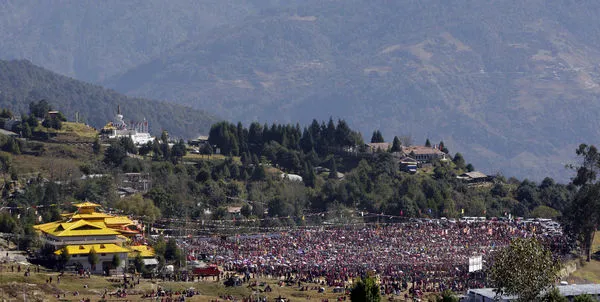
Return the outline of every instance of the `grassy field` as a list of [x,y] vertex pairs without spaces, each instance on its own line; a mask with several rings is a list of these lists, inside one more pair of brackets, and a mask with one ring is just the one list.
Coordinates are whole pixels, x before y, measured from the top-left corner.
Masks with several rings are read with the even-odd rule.
[[40,125],[34,131],[47,132],[54,133],[63,136],[69,136],[82,138],[91,141],[96,137],[98,133],[95,129],[84,124],[71,122],[62,122],[62,129],[58,130],[46,128]]
[[592,262],[586,263],[576,271],[570,275],[567,281],[570,283],[600,283],[600,261],[596,260],[592,260]]
[[[570,275],[567,281],[570,283],[600,283],[600,259],[596,258],[591,260],[590,262],[582,262],[583,265]],[[594,239],[593,245],[593,249],[592,253],[600,252],[600,232],[596,232]]]
[[[18,273],[15,265],[15,272],[10,272],[10,266],[4,265],[0,277],[0,300],[17,301],[29,300],[38,301],[77,301],[83,298],[90,298],[92,302],[100,300],[104,292],[113,293],[118,290],[118,283],[110,282],[106,277],[93,276],[89,279],[67,274],[62,277],[59,283],[57,283],[57,273],[45,271],[39,273],[33,272],[26,278],[23,272]],[[142,280],[140,284],[128,290],[129,294],[126,299],[130,301],[142,301],[142,295],[160,289],[167,291],[182,291],[186,289],[193,288],[201,294],[185,300],[190,301],[205,301],[218,300],[222,301],[221,296],[230,295],[238,298],[247,297],[253,295],[252,289],[247,286],[233,287],[225,287],[222,282],[212,281],[190,282],[161,282],[146,280]],[[295,287],[278,286],[276,280],[268,280],[267,284],[272,288],[272,292],[268,293],[255,292],[254,295],[267,296],[270,301],[279,296],[287,298],[291,301],[320,301],[325,298],[334,301],[343,294],[334,294],[331,288],[327,288],[324,294],[315,290],[305,291],[300,291]],[[52,277],[52,283],[47,283],[48,277]],[[117,298],[111,298],[107,301],[117,301]],[[73,294],[77,292],[77,297]]]

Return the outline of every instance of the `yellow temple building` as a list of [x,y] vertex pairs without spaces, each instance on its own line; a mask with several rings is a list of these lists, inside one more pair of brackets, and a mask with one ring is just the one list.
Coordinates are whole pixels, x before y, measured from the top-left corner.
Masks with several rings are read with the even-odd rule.
[[[143,248],[128,246],[129,238],[139,234],[139,231],[133,228],[134,222],[126,216],[117,216],[95,210],[101,205],[89,202],[74,204],[77,209],[74,213],[62,214],[62,220],[33,226],[41,233],[43,242],[53,248],[57,256],[66,251],[70,256],[66,266],[72,265],[79,266],[93,273],[99,273],[106,272],[109,268],[113,269],[122,270],[127,264],[128,257],[133,253],[134,258],[138,252],[145,251],[144,256],[148,257],[154,257],[154,252],[151,247],[144,246]],[[96,253],[99,261],[93,268],[88,260],[88,256],[92,251]],[[119,268],[111,267],[112,260],[115,254],[122,260]]]

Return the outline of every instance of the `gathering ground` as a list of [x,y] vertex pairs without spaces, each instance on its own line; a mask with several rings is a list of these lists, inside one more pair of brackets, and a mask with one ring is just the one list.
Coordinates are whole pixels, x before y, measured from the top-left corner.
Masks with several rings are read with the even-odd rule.
[[[6,251],[1,251],[0,278],[0,302],[7,301],[78,301],[88,298],[92,301],[100,301],[104,293],[116,293],[120,288],[122,279],[118,277],[110,277],[92,276],[88,278],[84,278],[72,273],[65,273],[58,282],[58,272],[47,270],[42,268],[37,273],[37,267],[26,263],[23,255],[17,252],[10,252],[8,262],[4,256]],[[309,291],[300,291],[297,286],[280,286],[277,279],[261,279],[256,282],[268,284],[272,288],[272,292],[263,292],[265,286],[250,288],[247,283],[237,287],[225,287],[222,281],[211,280],[196,282],[174,282],[155,280],[141,279],[140,284],[127,290],[128,296],[119,298],[115,295],[106,295],[106,301],[144,301],[157,300],[150,298],[143,298],[143,295],[160,290],[179,292],[189,289],[193,289],[200,294],[192,297],[186,297],[186,301],[225,301],[224,296],[234,296],[238,301],[245,297],[267,297],[269,301],[274,301],[278,297],[283,297],[290,301],[336,301],[344,294],[334,293],[332,287],[324,287],[325,291],[321,293],[317,290],[318,286],[313,284],[304,284],[309,286]],[[564,279],[570,283],[600,283],[600,257],[595,257],[590,263],[580,261],[577,270]],[[594,252],[596,256],[600,255],[600,231],[594,239]],[[397,301],[404,301],[404,295],[391,297]],[[32,272],[27,277],[24,273],[28,266]],[[22,272],[17,272],[20,264]],[[52,276],[52,283],[48,281]],[[173,294],[173,298],[180,297]]]

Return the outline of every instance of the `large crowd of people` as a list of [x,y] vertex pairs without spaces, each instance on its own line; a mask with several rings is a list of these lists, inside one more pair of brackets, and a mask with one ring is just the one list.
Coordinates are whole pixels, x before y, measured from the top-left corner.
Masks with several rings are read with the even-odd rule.
[[475,278],[479,275],[469,273],[469,257],[482,256],[484,264],[489,262],[493,250],[508,245],[512,238],[536,236],[549,245],[557,254],[566,249],[561,235],[548,233],[542,224],[511,221],[484,221],[472,222],[441,220],[424,221],[390,224],[372,224],[302,229],[248,236],[189,238],[184,244],[189,255],[206,258],[228,271],[236,272],[248,278],[277,278],[296,283],[309,282],[332,286],[346,286],[351,279],[371,273],[378,276],[385,293],[398,293],[405,290],[431,292],[447,290],[461,291],[469,287],[484,287],[484,278]]

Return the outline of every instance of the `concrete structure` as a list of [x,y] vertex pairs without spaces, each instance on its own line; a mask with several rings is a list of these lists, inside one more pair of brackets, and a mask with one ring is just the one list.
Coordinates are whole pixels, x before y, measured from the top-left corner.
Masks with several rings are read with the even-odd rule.
[[420,146],[409,146],[403,148],[403,152],[408,156],[416,160],[420,163],[429,163],[435,160],[448,160],[447,154],[438,149],[430,147]]
[[[570,285],[561,285],[557,286],[561,294],[566,297],[569,301],[573,301],[574,297],[585,294],[589,294],[598,301],[600,301],[600,284],[572,284]],[[481,289],[469,289],[466,295],[460,300],[463,302],[492,302],[499,301],[503,302],[508,301],[513,301],[517,299],[517,296],[505,296],[505,295],[496,297],[496,294],[493,288],[483,288]]]
[[280,178],[282,179],[286,179],[290,181],[293,181],[302,182],[303,180],[302,176],[295,174],[282,173],[281,175],[280,173]]

